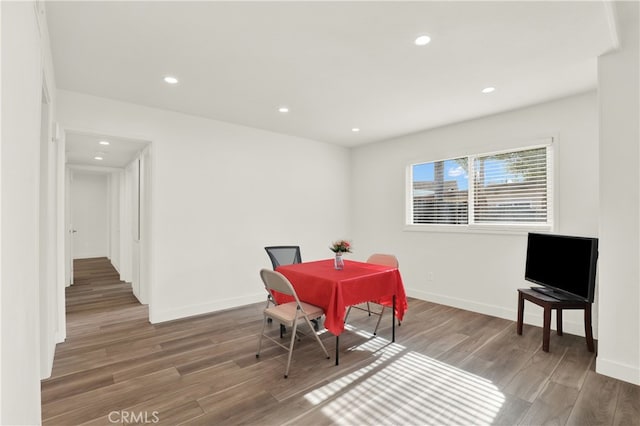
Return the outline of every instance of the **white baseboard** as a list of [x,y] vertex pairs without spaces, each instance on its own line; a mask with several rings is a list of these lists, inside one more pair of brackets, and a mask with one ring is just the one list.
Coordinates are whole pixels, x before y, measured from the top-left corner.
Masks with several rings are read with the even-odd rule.
[[150,306],[149,313],[149,321],[153,324],[184,318],[197,315],[205,314],[237,307],[262,301],[266,299],[264,292],[260,292],[251,295],[240,297],[221,300],[195,305],[185,306],[172,309],[157,311]]
[[[514,308],[507,308],[500,306],[481,303],[472,300],[455,298],[439,294],[415,290],[407,288],[406,292],[408,296],[431,302],[453,307],[483,314],[501,318],[513,321],[517,321],[517,298],[514,293]],[[571,334],[585,337],[584,327],[584,323],[572,321],[563,318],[563,332]],[[543,318],[542,314],[529,312],[525,308],[524,320],[524,324],[542,327],[543,323]],[[555,330],[555,320],[552,320],[551,329]],[[593,329],[594,336],[597,340],[597,329]]]
[[133,284],[132,287],[132,292],[134,296],[138,301],[140,303],[143,305],[148,305],[148,301],[143,299],[139,293],[136,288],[133,287]]
[[[50,378],[52,374],[54,360],[56,348],[56,342],[53,342],[52,347],[47,351],[47,355],[46,366],[44,366],[45,371],[40,371],[40,380],[44,380]],[[57,337],[57,333],[54,336],[55,339]],[[41,347],[41,350],[45,349]]]
[[640,385],[640,368],[637,366],[628,365],[602,358],[599,355],[596,359],[596,372],[600,374],[615,378],[636,385]]
[[73,260],[86,259],[102,258],[104,257],[108,258],[108,255],[100,252],[80,252],[82,253],[78,253],[73,256]]

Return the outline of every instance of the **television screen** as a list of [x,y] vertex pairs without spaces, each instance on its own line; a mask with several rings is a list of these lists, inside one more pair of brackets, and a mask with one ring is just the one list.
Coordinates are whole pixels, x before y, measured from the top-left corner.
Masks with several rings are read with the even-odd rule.
[[598,258],[598,238],[593,238],[546,234],[529,233],[528,240],[525,273],[525,279],[529,281],[543,286],[549,289],[546,293],[553,297],[563,299],[579,299],[592,303],[594,296],[597,256]]

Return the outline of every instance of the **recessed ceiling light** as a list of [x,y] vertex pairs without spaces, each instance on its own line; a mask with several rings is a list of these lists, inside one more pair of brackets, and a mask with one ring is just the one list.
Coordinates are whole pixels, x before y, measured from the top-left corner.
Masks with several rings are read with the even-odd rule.
[[108,141],[103,140],[98,143],[101,145],[110,145],[110,142]]
[[95,156],[94,159],[99,161],[103,160],[103,157],[99,156]]
[[484,94],[490,93],[495,91],[495,87],[487,87],[482,90],[482,93],[486,93]]
[[430,43],[431,39],[431,37],[426,35],[422,35],[418,37],[417,37],[414,42],[416,46],[424,46]]
[[287,113],[289,112],[289,108],[285,106],[283,106],[278,109],[278,111],[281,113]]
[[178,79],[176,77],[170,76],[166,76],[165,78],[164,76],[164,81],[169,84],[176,84],[178,83]]
[[360,128],[355,127],[351,129],[353,133],[354,132],[360,132]]

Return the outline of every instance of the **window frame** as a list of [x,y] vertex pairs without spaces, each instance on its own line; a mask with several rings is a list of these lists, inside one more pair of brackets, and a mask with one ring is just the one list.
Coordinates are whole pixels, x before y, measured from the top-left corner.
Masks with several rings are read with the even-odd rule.
[[[555,138],[549,137],[523,144],[517,147],[486,152],[481,152],[463,155],[457,155],[446,158],[424,161],[414,161],[407,165],[406,169],[405,208],[405,218],[404,231],[437,232],[482,233],[504,233],[525,234],[529,232],[552,232],[555,227],[556,192],[555,177],[555,171],[556,165],[554,153],[555,149]],[[517,223],[513,222],[497,223],[475,223],[475,167],[474,163],[477,158],[531,150],[545,148],[547,157],[546,172],[547,218],[546,222],[536,223]],[[413,204],[414,200],[413,185],[413,167],[417,165],[458,159],[466,157],[468,164],[468,224],[413,223]]]

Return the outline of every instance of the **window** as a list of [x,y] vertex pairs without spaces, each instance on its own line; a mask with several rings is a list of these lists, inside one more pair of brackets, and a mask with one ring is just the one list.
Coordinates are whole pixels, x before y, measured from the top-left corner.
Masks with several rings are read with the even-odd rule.
[[465,225],[511,225],[530,226],[551,225],[551,144],[518,150],[488,154],[473,155],[466,157],[410,165],[410,200],[408,220],[409,225],[434,224]]
[[468,158],[462,158],[458,159],[446,160],[413,165],[412,169],[413,183],[412,189],[413,193],[413,224],[468,224]]

